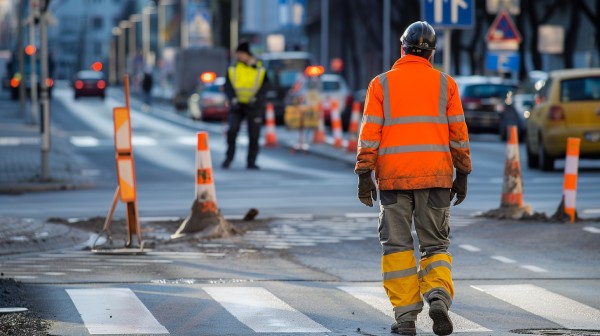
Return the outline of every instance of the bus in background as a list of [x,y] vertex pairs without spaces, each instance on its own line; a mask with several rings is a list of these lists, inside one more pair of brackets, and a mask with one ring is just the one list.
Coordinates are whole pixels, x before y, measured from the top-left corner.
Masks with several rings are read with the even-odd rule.
[[284,101],[287,94],[294,84],[303,74],[307,66],[313,64],[311,53],[305,52],[283,52],[265,53],[260,57],[266,70],[270,85],[269,90],[266,95],[266,100],[273,104],[276,116],[276,120],[278,124],[283,124],[285,105]]

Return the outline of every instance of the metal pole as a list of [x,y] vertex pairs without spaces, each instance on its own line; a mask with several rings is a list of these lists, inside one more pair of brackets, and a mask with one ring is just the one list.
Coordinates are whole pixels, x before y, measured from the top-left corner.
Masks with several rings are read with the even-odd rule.
[[232,0],[231,10],[230,33],[230,49],[232,53],[234,52],[237,47],[238,43],[239,35],[238,28],[239,30],[239,9],[240,5],[239,0]]
[[133,69],[134,61],[135,60],[136,46],[136,25],[135,21],[130,23],[129,32],[129,38],[128,57],[131,59],[132,69],[130,69],[130,73]]
[[383,72],[389,70],[390,62],[390,33],[391,7],[390,0],[383,0],[383,65]]
[[24,11],[23,9],[24,1],[22,0],[18,4],[18,39],[17,46],[19,74],[21,75],[21,80],[20,84],[18,88],[19,102],[19,110],[21,115],[25,118],[25,94],[24,79],[25,65],[24,42],[23,34],[24,26],[23,19]]
[[[164,49],[165,44],[164,35],[165,26],[166,26],[165,18],[166,5],[159,3],[158,10],[158,59],[162,58],[162,54]],[[145,56],[144,54],[144,59],[145,61],[147,56],[146,53],[149,46],[144,49]],[[149,30],[149,24],[148,26],[148,32]],[[145,19],[145,14],[144,17]]]
[[[36,125],[39,111],[38,91],[37,64],[37,51],[30,56],[30,80],[31,102],[32,123]],[[36,36],[35,29],[35,23],[33,17],[32,11],[30,9],[29,39],[29,44],[35,47],[35,40]]]
[[116,83],[117,75],[116,71],[117,73],[116,67],[117,69],[116,60],[116,47],[115,42],[113,37],[112,36],[109,45],[109,82],[112,86]]
[[49,180],[49,163],[50,141],[50,107],[48,87],[47,81],[49,77],[48,60],[48,49],[47,26],[47,14],[45,12],[41,14],[40,21],[40,37],[41,61],[40,59],[41,67],[41,89],[42,111],[43,115],[42,122],[42,142],[41,147],[42,175],[42,180]]
[[125,30],[121,29],[120,33],[118,36],[118,66],[119,64],[118,71],[118,82],[122,81],[125,74],[125,67],[126,63],[125,56]]
[[451,29],[444,29],[444,43],[443,60],[443,64],[444,72],[449,74],[450,73],[451,59]]
[[321,49],[321,65],[326,68],[328,68],[328,46],[329,40],[328,42],[329,36],[329,0],[322,0],[321,3]]
[[[148,10],[144,9],[142,15],[142,44],[144,65],[148,65],[148,58],[150,47],[150,23],[149,18],[150,14],[149,14]],[[159,30],[159,42],[160,40],[160,28]]]
[[189,46],[189,42],[188,27],[187,23],[188,5],[188,0],[181,0],[181,40],[180,45],[181,43],[181,49],[187,49]]

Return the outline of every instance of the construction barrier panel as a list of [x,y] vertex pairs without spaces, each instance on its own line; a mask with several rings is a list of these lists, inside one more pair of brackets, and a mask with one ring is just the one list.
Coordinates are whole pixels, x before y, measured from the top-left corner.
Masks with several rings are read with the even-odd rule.
[[334,144],[333,144],[335,148],[342,148],[343,144],[342,131],[342,126],[340,112],[338,103],[335,99],[332,103],[331,116],[331,125],[334,138]]
[[131,132],[130,113],[128,107],[117,107],[113,109],[114,133],[114,139],[116,155],[117,169],[120,191],[120,200],[126,203],[136,201],[136,191],[134,165],[131,140]]
[[347,146],[347,152],[356,152],[358,144],[358,137],[360,118],[360,103],[354,101],[352,108],[351,118],[348,131],[349,136]]
[[325,127],[325,123],[324,119],[325,111],[328,107],[327,106],[327,101],[321,101],[319,104],[319,121],[318,126],[314,132],[313,137],[313,144],[324,144],[326,141]]
[[276,132],[276,125],[274,108],[272,103],[268,103],[266,107],[266,125],[265,142],[264,147],[278,147]]
[[319,110],[318,105],[292,105],[290,106],[286,106],[285,110],[284,119],[285,124],[288,129],[314,129],[318,128],[319,122]]
[[564,211],[570,218],[571,222],[574,222],[576,218],[576,197],[578,173],[578,169],[580,146],[580,139],[570,137],[567,141],[566,161],[565,166],[563,190],[564,204]]

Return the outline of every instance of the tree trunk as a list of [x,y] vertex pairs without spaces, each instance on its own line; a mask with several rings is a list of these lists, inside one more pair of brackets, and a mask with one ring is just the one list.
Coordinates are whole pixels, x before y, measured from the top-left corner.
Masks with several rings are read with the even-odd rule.
[[578,5],[579,2],[576,1],[571,3],[570,10],[571,9],[569,26],[565,37],[564,46],[563,60],[565,68],[574,68],[574,58],[577,45],[577,40],[580,24],[580,9],[581,9]]
[[542,61],[541,54],[538,50],[538,42],[539,38],[538,31],[539,22],[536,14],[535,7],[535,0],[523,0],[524,3],[523,6],[524,11],[528,13],[531,32],[531,37],[529,46],[532,56],[533,70],[542,70]]

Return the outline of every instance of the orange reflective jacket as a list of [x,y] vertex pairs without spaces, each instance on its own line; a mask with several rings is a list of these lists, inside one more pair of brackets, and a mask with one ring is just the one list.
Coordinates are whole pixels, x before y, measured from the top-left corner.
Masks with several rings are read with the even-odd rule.
[[421,57],[410,55],[405,55],[395,63],[391,70],[376,77],[371,81],[367,93],[359,139],[357,163],[354,171],[358,174],[375,170],[379,190],[410,190],[430,188],[452,188],[453,167],[465,173],[471,173],[471,163],[467,128],[456,83],[450,76],[434,69],[429,61]]

